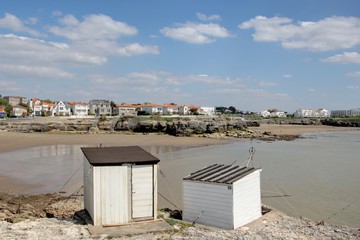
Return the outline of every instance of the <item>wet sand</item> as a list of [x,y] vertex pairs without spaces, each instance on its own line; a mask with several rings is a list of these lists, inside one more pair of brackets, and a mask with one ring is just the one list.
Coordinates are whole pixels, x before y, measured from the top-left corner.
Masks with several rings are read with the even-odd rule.
[[115,134],[84,134],[62,133],[24,133],[4,132],[0,132],[0,153],[40,146],[60,144],[69,145],[81,145],[96,146],[101,143],[105,146],[126,146],[135,145],[143,147],[156,146],[179,148],[185,148],[219,144],[230,142],[235,140],[227,139],[228,140],[220,139],[214,139],[198,137],[177,137],[166,135],[156,135],[150,134],[146,135],[140,134],[135,135]]

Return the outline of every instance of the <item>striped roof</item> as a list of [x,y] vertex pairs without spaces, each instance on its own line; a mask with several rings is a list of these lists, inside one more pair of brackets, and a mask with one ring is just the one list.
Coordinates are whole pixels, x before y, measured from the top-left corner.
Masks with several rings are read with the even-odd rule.
[[210,166],[206,167],[187,176],[183,178],[183,180],[196,181],[201,182],[205,182],[225,184],[231,184],[253,172],[260,169],[258,168],[250,167],[244,167],[228,165],[219,164],[215,164]]

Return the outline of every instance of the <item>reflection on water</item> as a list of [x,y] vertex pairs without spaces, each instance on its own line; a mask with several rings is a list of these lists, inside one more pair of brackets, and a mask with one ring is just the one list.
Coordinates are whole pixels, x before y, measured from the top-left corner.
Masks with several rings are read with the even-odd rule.
[[[49,145],[26,149],[0,154],[0,175],[6,176],[19,182],[31,186],[38,186],[34,188],[30,188],[25,192],[27,193],[33,194],[64,191],[70,194],[80,188],[81,188],[83,179],[83,168],[82,170],[84,156],[80,148],[82,147],[86,147],[86,145]],[[154,155],[172,151],[177,148],[167,147],[152,146],[143,148]],[[2,186],[0,189],[4,190],[7,186]],[[70,180],[64,187],[64,185],[70,178]],[[9,188],[13,188],[15,186],[9,186]],[[11,189],[15,192],[16,192],[16,189]]]
[[83,161],[83,155],[80,149],[81,145],[50,145],[21,150],[0,154],[0,175],[4,175],[10,177],[26,184],[40,185],[40,187],[35,189],[29,189],[28,193],[43,193],[59,191],[60,189],[65,191],[67,189],[61,189],[66,180],[75,174],[71,181],[73,184],[72,188],[77,187],[82,179],[82,173],[81,168]]
[[[143,148],[160,159],[159,169],[164,173],[165,178],[158,174],[158,189],[162,196],[158,197],[159,207],[182,208],[182,178],[190,173],[212,164],[217,163],[230,164],[235,161],[239,165],[246,161],[249,155],[248,149],[255,146],[254,165],[262,168],[261,177],[262,199],[264,203],[279,209],[290,215],[310,218],[316,221],[324,220],[331,223],[355,226],[360,226],[360,180],[359,176],[360,168],[359,154],[360,130],[351,132],[340,132],[308,134],[304,138],[288,142],[282,141],[269,143],[258,141],[244,141],[239,143],[184,149],[154,146]],[[7,153],[0,154],[0,175],[5,175],[28,184],[40,185],[40,188],[32,189],[30,193],[42,193],[59,191],[60,189],[71,193],[82,187],[82,173],[83,155],[80,148],[83,145],[53,145],[33,148]],[[74,175],[71,181],[62,189],[63,184]],[[284,198],[279,196],[285,193],[291,196]]]

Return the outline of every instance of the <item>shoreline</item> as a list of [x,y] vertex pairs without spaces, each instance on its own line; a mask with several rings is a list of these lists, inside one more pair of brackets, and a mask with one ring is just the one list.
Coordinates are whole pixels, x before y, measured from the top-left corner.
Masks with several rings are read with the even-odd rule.
[[[34,147],[52,145],[81,145],[96,146],[100,143],[106,146],[123,146],[136,145],[143,147],[159,146],[173,148],[190,148],[203,146],[223,144],[246,140],[249,138],[234,138],[230,137],[222,138],[216,138],[200,136],[184,137],[178,137],[165,134],[144,134],[123,132],[95,133],[96,134],[84,133],[54,132],[38,133],[27,133],[0,131],[0,153],[9,152]],[[260,134],[267,133],[277,136],[300,136],[305,133],[343,131],[360,131],[360,127],[338,127],[322,125],[290,125],[268,124],[262,124],[257,127],[248,127],[249,130]]]

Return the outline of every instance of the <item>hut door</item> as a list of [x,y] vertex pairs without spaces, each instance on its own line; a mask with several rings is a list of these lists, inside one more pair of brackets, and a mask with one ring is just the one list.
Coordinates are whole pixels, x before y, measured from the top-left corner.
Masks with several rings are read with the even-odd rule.
[[131,212],[133,221],[137,221],[144,220],[154,219],[153,212],[153,207],[154,203],[153,198],[153,165],[133,165],[132,168],[132,214]]

